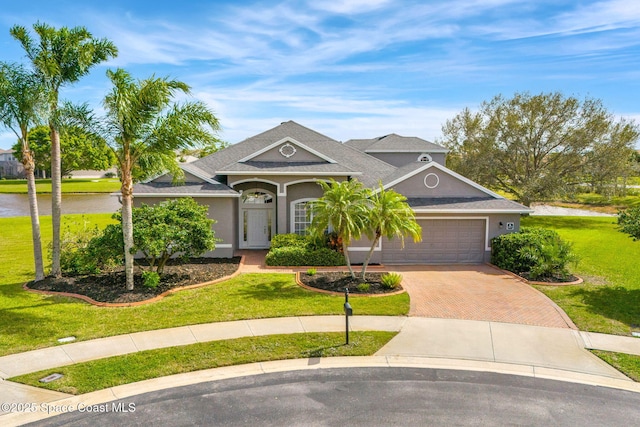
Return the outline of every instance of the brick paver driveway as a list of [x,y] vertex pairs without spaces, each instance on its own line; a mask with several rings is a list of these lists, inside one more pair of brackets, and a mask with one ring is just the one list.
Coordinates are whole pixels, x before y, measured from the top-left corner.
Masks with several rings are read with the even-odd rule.
[[577,329],[573,323],[559,307],[544,295],[527,284],[493,267],[486,265],[448,265],[444,266],[386,266],[391,270],[399,271],[403,276],[403,285],[407,290],[411,299],[410,315],[414,316],[503,322],[542,326],[570,328]]

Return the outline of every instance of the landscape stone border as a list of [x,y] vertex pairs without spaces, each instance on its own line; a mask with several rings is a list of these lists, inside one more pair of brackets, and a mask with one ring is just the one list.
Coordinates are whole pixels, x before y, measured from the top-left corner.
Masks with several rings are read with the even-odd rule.
[[501,271],[527,284],[531,285],[554,286],[558,287],[561,286],[568,286],[581,284],[584,280],[578,276],[571,274],[579,279],[571,282],[547,282],[531,281],[519,275],[507,270],[502,269],[494,264],[488,263],[486,264]]

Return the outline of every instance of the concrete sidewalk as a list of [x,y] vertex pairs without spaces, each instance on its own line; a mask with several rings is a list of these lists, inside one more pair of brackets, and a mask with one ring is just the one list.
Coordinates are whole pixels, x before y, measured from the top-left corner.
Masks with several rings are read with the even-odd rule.
[[[310,359],[264,363],[202,371],[146,381],[80,396],[72,396],[21,385],[3,380],[13,376],[66,365],[144,350],[249,336],[311,332],[344,332],[344,316],[312,316],[252,320],[195,325],[162,330],[142,332],[64,345],[0,357],[0,403],[22,403],[105,402],[158,389],[241,375],[249,375],[277,370],[308,369],[345,366],[404,366],[455,369],[479,370],[540,377],[618,388],[640,392],[640,384],[632,381],[590,353],[584,348],[594,348],[640,355],[640,339],[581,332],[564,328],[553,328],[493,322],[410,317],[374,316],[353,316],[350,321],[351,331],[376,330],[399,331],[398,335],[372,357]],[[16,425],[46,414],[9,414],[0,411],[0,424],[5,425]]]

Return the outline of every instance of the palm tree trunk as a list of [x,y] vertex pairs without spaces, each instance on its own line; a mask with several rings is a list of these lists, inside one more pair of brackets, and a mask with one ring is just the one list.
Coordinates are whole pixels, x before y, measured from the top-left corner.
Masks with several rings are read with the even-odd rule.
[[126,283],[126,290],[134,290],[134,256],[131,252],[134,245],[133,238],[133,225],[132,214],[133,192],[133,187],[131,173],[127,168],[123,168],[122,172],[122,185],[121,189],[122,199],[122,224],[124,244],[125,269]]
[[356,277],[354,272],[351,266],[350,260],[348,252],[348,245],[345,240],[344,238],[342,241],[343,255],[344,255],[347,266],[352,278]]
[[361,272],[361,276],[363,281],[367,279],[365,278],[366,272],[366,270],[376,246],[380,238],[380,234],[376,234],[376,236],[369,251],[368,252],[367,256],[363,263],[362,271]]
[[51,170],[52,200],[52,229],[53,233],[52,256],[52,263],[51,274],[55,277],[61,277],[60,257],[61,255],[61,242],[60,238],[61,232],[61,159],[59,131],[54,126],[50,126],[51,140]]
[[22,160],[24,167],[27,180],[28,196],[31,221],[32,231],[32,238],[34,255],[35,269],[35,282],[44,279],[44,268],[41,241],[41,237],[35,180],[34,169],[34,163],[29,148],[23,146],[22,153]]

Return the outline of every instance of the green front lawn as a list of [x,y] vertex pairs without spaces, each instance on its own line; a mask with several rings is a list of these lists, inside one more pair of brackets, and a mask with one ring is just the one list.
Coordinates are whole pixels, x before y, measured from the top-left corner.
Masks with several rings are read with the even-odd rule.
[[[16,377],[10,380],[30,385],[73,394],[82,394],[98,390],[148,379],[211,368],[265,361],[315,357],[346,356],[364,356],[373,354],[394,336],[396,332],[369,331],[350,333],[350,345],[345,344],[344,333],[312,333],[251,337],[203,343],[145,351],[47,370]],[[38,380],[53,373],[60,373],[64,375],[62,379],[44,384]]]
[[[306,290],[296,285],[293,274],[246,274],[215,285],[176,293],[157,302],[137,307],[115,308],[100,308],[72,298],[37,295],[23,290],[22,285],[33,278],[32,250],[30,240],[30,224],[28,216],[0,219],[0,231],[3,243],[0,248],[0,323],[2,330],[0,356],[55,345],[60,337],[76,336],[79,341],[127,333],[193,324],[246,319],[304,315],[343,314],[343,297],[322,294]],[[352,296],[351,301],[355,315],[407,315],[409,308],[409,296],[405,294],[373,298]],[[110,214],[64,215],[64,223],[81,227],[84,222],[105,224],[111,221]],[[50,240],[51,232],[49,217],[42,217],[43,247]]]
[[548,228],[556,230],[563,238],[574,243],[574,249],[581,259],[578,265],[571,270],[586,281],[581,285],[556,287],[544,286],[537,287],[559,305],[581,330],[630,336],[631,329],[640,325],[640,270],[637,265],[640,258],[640,241],[634,242],[631,238],[617,230],[616,219],[611,217],[546,217],[534,216],[522,219],[522,225]]
[[590,350],[596,355],[635,381],[640,383],[640,356],[626,354],[622,353],[610,352],[598,350]]
[[[62,186],[62,193],[112,193],[120,190],[121,184],[117,178],[102,178],[98,179],[63,179]],[[0,180],[0,193],[27,194],[27,185],[26,180]],[[39,194],[51,193],[51,179],[38,179],[36,182],[36,192]]]

